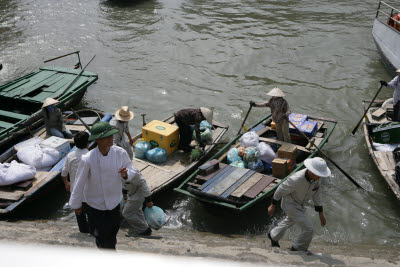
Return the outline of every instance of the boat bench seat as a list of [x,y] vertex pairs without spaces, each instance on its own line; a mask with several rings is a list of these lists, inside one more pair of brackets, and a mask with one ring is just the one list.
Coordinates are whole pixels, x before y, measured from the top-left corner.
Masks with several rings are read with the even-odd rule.
[[22,120],[29,118],[29,116],[28,115],[20,114],[12,112],[1,110],[0,111],[0,116],[10,117],[13,118],[17,119]]

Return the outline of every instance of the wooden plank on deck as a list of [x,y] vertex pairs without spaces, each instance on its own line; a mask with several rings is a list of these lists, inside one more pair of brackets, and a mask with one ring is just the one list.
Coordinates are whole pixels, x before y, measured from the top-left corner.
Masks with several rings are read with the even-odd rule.
[[275,177],[263,175],[263,177],[253,186],[243,195],[245,196],[252,199],[254,198],[261,192],[270,184],[275,180]]
[[[237,167],[231,166],[229,166],[227,171],[223,173],[221,171],[221,174],[217,177],[219,178],[214,179],[209,185],[202,190],[203,192],[207,192],[213,188],[215,186],[226,178],[237,169]],[[229,168],[230,167],[232,168]]]
[[220,196],[224,198],[226,198],[227,197],[239,187],[252,176],[255,172],[256,171],[250,170],[244,175],[236,182],[227,190]]
[[213,177],[220,172],[227,166],[229,165],[223,163],[219,163],[220,167],[212,173],[209,173],[211,174],[205,176],[199,175],[196,176],[196,179],[203,180],[203,181],[207,181],[211,178]]
[[148,166],[150,165],[145,162],[136,160],[134,157],[132,161],[134,167],[135,167],[141,171],[147,167]]
[[22,198],[25,192],[20,190],[12,191],[8,191],[4,190],[3,192],[1,189],[0,194],[0,199],[3,200],[13,201],[17,201]]
[[244,175],[249,171],[251,170],[243,168],[242,168],[238,168],[233,172],[231,174],[216,185],[210,190],[209,189],[208,193],[213,194],[218,196],[222,194],[231,186],[236,182]]
[[239,198],[243,196],[250,188],[260,180],[262,179],[263,175],[259,173],[255,173],[246,181],[232,193],[231,196]]

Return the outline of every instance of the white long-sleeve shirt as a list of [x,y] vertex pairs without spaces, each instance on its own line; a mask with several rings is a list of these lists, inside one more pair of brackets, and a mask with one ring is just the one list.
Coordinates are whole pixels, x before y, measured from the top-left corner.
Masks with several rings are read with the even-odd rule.
[[76,175],[77,171],[83,155],[84,155],[90,151],[86,148],[84,149],[80,149],[78,148],[72,152],[68,154],[63,166],[62,173],[61,171],[61,176],[66,177],[69,173],[70,181],[70,191],[72,192],[74,187]]
[[400,99],[400,76],[398,75],[392,79],[388,84],[387,87],[393,89],[394,89],[393,100],[394,106]]
[[99,210],[112,210],[120,203],[122,196],[122,179],[119,170],[125,166],[128,170],[128,177],[126,181],[133,181],[143,179],[143,178],[138,169],[133,166],[126,151],[122,148],[113,145],[108,152],[107,156],[103,156],[97,147],[85,155],[83,156],[76,175],[76,182],[70,198],[69,204],[73,209],[77,209],[81,207],[83,199],[85,199],[86,203],[92,207]]
[[317,180],[318,181],[311,179],[309,182],[306,178],[306,173],[307,169],[306,168],[293,174],[285,181],[278,187],[274,194],[273,199],[278,202],[282,197],[282,207],[286,205],[299,205],[304,206],[312,197],[315,207],[322,207],[322,200],[321,179]]

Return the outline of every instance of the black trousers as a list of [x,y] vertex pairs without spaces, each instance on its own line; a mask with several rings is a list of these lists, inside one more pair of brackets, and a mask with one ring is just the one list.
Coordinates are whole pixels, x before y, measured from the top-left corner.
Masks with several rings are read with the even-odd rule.
[[400,101],[396,101],[398,102],[394,105],[393,110],[393,116],[392,120],[398,122],[400,122],[400,113],[399,115],[400,109]]
[[84,208],[83,209],[82,213],[80,215],[76,215],[77,222],[79,229],[80,232],[83,233],[93,233],[93,227],[92,223],[89,219],[86,213],[85,206],[86,203],[83,203]]
[[120,227],[121,218],[120,211],[120,207],[119,203],[113,210],[99,210],[92,207],[85,203],[83,205],[86,212],[89,220],[93,226],[93,235],[96,239],[96,244],[98,248],[109,249],[115,249],[117,241],[116,237]]
[[180,149],[187,148],[190,144],[192,140],[192,131],[190,125],[184,123],[175,117],[175,121],[178,127],[179,127],[180,135],[179,143],[178,148]]

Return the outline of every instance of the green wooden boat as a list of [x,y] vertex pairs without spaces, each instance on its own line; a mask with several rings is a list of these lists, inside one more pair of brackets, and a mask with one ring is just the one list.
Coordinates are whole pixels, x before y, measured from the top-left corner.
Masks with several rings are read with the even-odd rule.
[[[290,174],[282,178],[273,177],[270,170],[264,171],[260,173],[249,169],[236,167],[227,164],[227,152],[233,147],[239,147],[239,140],[242,135],[239,135],[215,154],[208,162],[201,166],[178,187],[173,190],[194,198],[203,203],[209,205],[223,208],[237,212],[242,212],[260,203],[265,203],[265,199],[272,196],[278,186],[289,177]],[[292,144],[297,146],[296,162],[291,172],[295,172],[303,168],[303,161],[308,158],[314,157],[318,152],[305,138],[298,134],[292,132],[291,137]],[[317,146],[321,148],[327,141],[337,123],[335,119],[308,116],[308,120],[317,121],[317,132],[311,140]],[[268,144],[276,149],[286,143],[273,139],[277,132],[271,128],[271,121],[270,116],[267,116],[252,127],[250,130],[255,131],[259,136],[259,140]],[[200,168],[204,168],[211,163],[216,162],[218,161],[219,168],[212,170],[211,173],[202,173]]]
[[81,101],[88,87],[98,79],[98,74],[78,69],[65,68],[61,67],[41,67],[39,70],[4,84],[0,86],[0,147],[8,147],[12,141],[36,129],[42,124],[41,107],[45,99],[49,97],[54,98],[60,101],[59,108],[65,109],[77,104]]

